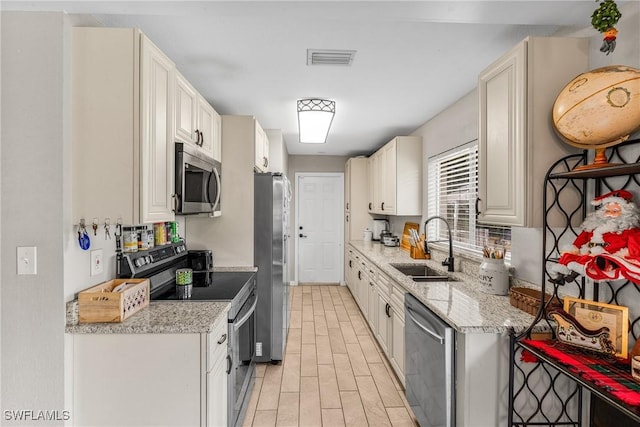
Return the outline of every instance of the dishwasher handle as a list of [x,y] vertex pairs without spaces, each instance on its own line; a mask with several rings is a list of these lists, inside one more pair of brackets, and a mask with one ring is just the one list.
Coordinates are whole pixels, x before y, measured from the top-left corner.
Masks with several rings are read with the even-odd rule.
[[418,321],[411,313],[411,308],[407,307],[407,313],[406,313],[415,324],[421,329],[433,338],[438,341],[443,346],[445,342],[445,338],[430,329]]

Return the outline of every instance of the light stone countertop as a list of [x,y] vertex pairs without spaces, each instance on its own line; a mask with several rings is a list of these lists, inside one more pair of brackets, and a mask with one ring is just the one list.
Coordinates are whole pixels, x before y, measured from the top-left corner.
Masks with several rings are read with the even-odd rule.
[[151,301],[149,306],[134,314],[123,322],[117,323],[92,323],[78,324],[77,319],[77,300],[67,303],[67,325],[65,331],[72,334],[147,334],[208,333],[214,330],[219,321],[227,322],[227,313],[230,306],[229,302],[195,301]]
[[[463,333],[503,333],[512,328],[517,332],[523,331],[530,325],[534,317],[510,305],[508,296],[491,295],[482,291],[477,277],[459,272],[448,273],[439,261],[412,259],[408,252],[396,247],[387,247],[377,242],[351,241],[350,246],[362,254],[381,271],[415,297],[457,331]],[[423,264],[456,280],[447,282],[415,282],[391,266],[390,263],[405,264]]]
[[[74,334],[135,334],[158,333],[207,333],[212,331],[219,321],[227,321],[227,315],[230,305],[229,301],[150,301],[149,306],[136,313],[121,323],[92,323],[78,324],[78,304],[77,299],[66,303],[66,332]],[[258,268],[250,266],[214,267],[214,272],[256,272]]]

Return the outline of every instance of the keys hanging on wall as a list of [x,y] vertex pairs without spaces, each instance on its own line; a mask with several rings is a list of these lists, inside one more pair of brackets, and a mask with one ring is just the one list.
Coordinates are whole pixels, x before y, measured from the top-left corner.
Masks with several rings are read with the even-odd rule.
[[105,218],[104,227],[105,236],[105,240],[108,239],[110,240],[111,239],[110,228],[110,218]]
[[88,250],[90,246],[90,239],[86,229],[86,226],[84,218],[81,218],[78,227],[78,243],[81,249],[86,250]]
[[92,222],[92,226],[94,234],[94,236],[97,236],[98,222],[98,218],[96,217],[94,217]]

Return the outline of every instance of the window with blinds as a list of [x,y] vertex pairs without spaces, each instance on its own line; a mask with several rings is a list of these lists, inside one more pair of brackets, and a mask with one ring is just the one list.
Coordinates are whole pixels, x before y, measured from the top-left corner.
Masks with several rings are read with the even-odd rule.
[[[454,248],[482,256],[484,246],[491,245],[503,245],[508,252],[510,246],[511,232],[510,227],[490,226],[476,223],[476,201],[478,194],[478,148],[477,139],[464,145],[428,159],[427,197],[428,209],[428,218],[437,215],[446,219],[450,224]],[[433,220],[428,223],[427,240],[432,241],[447,241],[448,237],[446,227],[442,221]],[[511,254],[507,252],[507,259]]]

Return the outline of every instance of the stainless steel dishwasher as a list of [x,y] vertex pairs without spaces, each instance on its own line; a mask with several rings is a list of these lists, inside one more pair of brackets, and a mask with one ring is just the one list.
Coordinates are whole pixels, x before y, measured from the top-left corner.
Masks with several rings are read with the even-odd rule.
[[455,427],[455,331],[408,292],[405,296],[405,359],[406,397],[421,427]]

